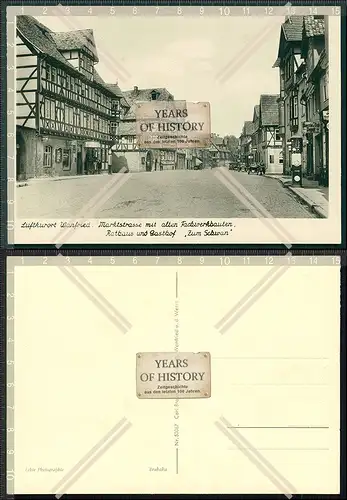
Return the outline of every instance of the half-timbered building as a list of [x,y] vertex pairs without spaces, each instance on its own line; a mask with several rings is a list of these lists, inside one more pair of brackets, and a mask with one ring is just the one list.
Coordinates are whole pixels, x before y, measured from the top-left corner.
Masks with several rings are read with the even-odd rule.
[[328,23],[327,17],[321,16],[305,16],[303,28],[303,32],[302,55],[305,61],[306,73],[306,83],[302,97],[302,99],[306,106],[306,112],[304,152],[307,159],[307,177],[320,183],[321,185],[328,186],[329,152],[329,108],[328,85],[329,76],[328,71],[327,23]]
[[[143,149],[138,147],[136,133],[136,118],[135,114],[136,108],[136,103],[156,100],[163,101],[167,101],[174,100],[174,96],[165,88],[140,89],[136,86],[131,90],[121,92],[124,98],[121,102],[121,118],[116,142],[112,149],[114,155],[120,155],[126,158],[128,165],[129,171],[134,172],[182,169],[186,168],[185,154],[183,150],[178,151],[174,149]],[[113,84],[108,84],[109,88],[113,88]]]
[[262,134],[259,122],[259,116],[260,108],[259,104],[254,106],[252,125],[252,132],[253,130],[251,141],[251,150],[254,156],[254,159],[256,163],[260,162],[262,159],[262,150],[261,146],[262,140]]
[[102,169],[107,169],[108,151],[115,141],[119,120],[121,92],[118,87],[109,88],[99,75],[95,68],[98,61],[98,55],[92,30],[80,30],[71,32],[57,33],[52,31],[31,16],[17,16],[16,65],[17,176],[18,180],[44,176],[64,176],[88,173],[92,171],[92,165],[99,163]]
[[266,172],[270,174],[283,174],[282,140],[279,134],[279,116],[278,103],[279,95],[269,94],[271,95],[261,95],[259,105],[259,132],[260,160],[262,160],[266,168]]
[[252,143],[253,125],[252,121],[245,121],[242,130],[240,137],[240,158],[242,162],[248,164],[251,159],[253,162]]
[[289,175],[291,171],[290,139],[294,136],[298,136],[299,130],[299,99],[297,81],[298,74],[297,73],[302,63],[301,47],[302,43],[303,20],[303,16],[287,16],[281,27],[278,56],[274,66],[279,68],[280,78],[279,115],[279,133],[282,139],[283,163],[283,173]]

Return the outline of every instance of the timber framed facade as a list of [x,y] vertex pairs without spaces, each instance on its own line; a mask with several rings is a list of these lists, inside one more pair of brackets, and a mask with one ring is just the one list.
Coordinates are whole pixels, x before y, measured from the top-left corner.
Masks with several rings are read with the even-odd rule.
[[[184,149],[179,150],[171,149],[147,149],[139,148],[137,144],[135,106],[137,102],[157,100],[162,101],[174,100],[174,96],[165,88],[160,88],[140,89],[136,86],[131,90],[122,92],[123,97],[120,102],[120,123],[116,141],[112,149],[113,154],[125,157],[128,165],[129,171],[134,172],[183,169],[190,168],[189,157]],[[115,84],[108,84],[108,87],[112,89]]]
[[54,33],[31,16],[17,16],[16,61],[16,97],[17,179],[22,180],[37,177],[79,175],[91,173],[97,163],[100,170],[108,170],[108,151],[115,142],[120,116],[120,100],[122,96],[119,88],[109,89],[95,70],[94,65],[98,62],[98,58],[92,30],[82,30],[64,33]]
[[259,109],[259,142],[260,160],[264,163],[267,174],[282,174],[283,168],[282,139],[279,132],[279,120],[278,103],[279,95],[266,94],[260,96]]

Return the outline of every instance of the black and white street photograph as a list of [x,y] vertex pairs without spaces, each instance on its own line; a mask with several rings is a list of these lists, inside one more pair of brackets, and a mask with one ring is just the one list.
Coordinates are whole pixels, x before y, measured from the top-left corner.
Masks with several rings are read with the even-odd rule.
[[[244,256],[233,256],[229,266],[220,264],[221,255],[137,255],[137,266],[130,251],[127,256],[117,256],[111,263],[109,255],[97,256],[71,255],[67,264],[66,255],[33,256],[11,256],[8,260],[8,302],[7,365],[15,358],[15,369],[8,370],[8,424],[15,432],[8,432],[8,447],[16,452],[8,456],[7,467],[17,477],[8,483],[14,495],[45,495],[58,499],[68,495],[90,498],[108,495],[156,494],[161,496],[210,494],[259,495],[289,498],[293,496],[338,497],[341,482],[340,459],[342,445],[340,406],[340,338],[341,266],[329,256],[297,255],[288,266],[288,256],[250,256],[248,265],[243,265]],[[321,314],[308,314],[312,310],[325,312]],[[272,260],[271,270],[265,259]]]
[[[184,15],[183,7],[180,15],[102,15],[66,15],[57,7],[44,15],[16,15],[15,64],[15,217],[21,220],[145,220],[232,220],[237,227],[239,219],[283,219],[284,228],[290,222],[291,231],[304,224],[295,239],[306,238],[312,223],[312,241],[323,242],[334,238],[323,219],[340,218],[340,115],[329,117],[329,98],[334,113],[339,111],[339,72],[329,72],[329,64],[339,64],[339,46],[334,46],[329,38],[339,25],[339,17],[316,14],[317,9],[311,9],[311,15],[295,15],[294,8],[273,16],[208,14]],[[208,136],[202,141],[191,140],[187,145],[175,143],[147,143],[139,137],[138,112],[140,106],[164,109],[178,103],[188,107],[196,103],[207,103],[209,110]],[[184,126],[191,138],[204,124],[172,115],[171,129]],[[243,228],[241,238],[261,240],[261,225],[247,237]],[[334,96],[329,95],[329,74],[333,79]]]

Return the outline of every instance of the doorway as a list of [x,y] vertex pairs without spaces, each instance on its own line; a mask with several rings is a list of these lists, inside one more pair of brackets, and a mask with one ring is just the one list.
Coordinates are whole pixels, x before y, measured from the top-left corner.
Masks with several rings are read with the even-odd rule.
[[309,135],[307,139],[307,176],[308,178],[312,176],[313,174],[313,144],[312,135]]
[[26,179],[25,164],[25,142],[21,133],[17,131],[16,138],[16,179],[17,181],[21,181]]
[[146,171],[148,172],[152,171],[153,156],[151,151],[148,151],[146,157]]

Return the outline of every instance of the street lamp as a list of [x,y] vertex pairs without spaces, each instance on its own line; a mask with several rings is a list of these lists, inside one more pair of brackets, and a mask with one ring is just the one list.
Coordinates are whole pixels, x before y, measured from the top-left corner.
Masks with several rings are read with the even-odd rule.
[[297,185],[302,186],[302,161],[303,141],[302,136],[295,135],[290,138],[291,161],[292,183],[293,185]]

